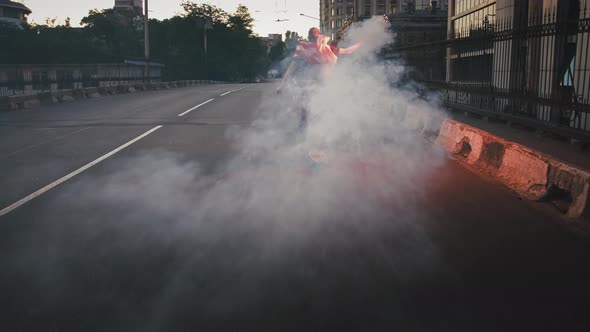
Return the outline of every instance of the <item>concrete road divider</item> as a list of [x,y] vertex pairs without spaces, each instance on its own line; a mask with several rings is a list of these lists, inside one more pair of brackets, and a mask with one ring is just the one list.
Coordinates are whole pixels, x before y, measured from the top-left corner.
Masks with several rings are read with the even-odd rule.
[[43,105],[67,102],[90,98],[98,98],[102,96],[106,96],[143,91],[158,90],[199,85],[222,84],[227,82],[207,80],[187,80],[183,81],[158,82],[97,87],[93,87],[85,88],[28,94],[12,96],[4,96],[0,97],[0,111],[11,111],[31,109]]
[[451,154],[471,165],[487,172],[526,199],[540,201],[552,201],[568,218],[577,219],[590,216],[590,173],[586,170],[565,163],[553,157],[530,148],[504,139],[479,129],[451,119],[446,119],[442,123],[437,140],[439,144]]
[[38,94],[28,94],[26,95],[10,96],[2,98],[2,105],[0,105],[0,109],[5,111],[24,110],[33,108],[37,107],[41,105],[41,101]]
[[524,197],[531,200],[538,200],[547,194],[547,185],[548,181],[547,176],[549,168],[549,163],[543,156],[525,147],[510,143],[503,146],[504,152],[497,175],[499,179]]
[[452,120],[444,120],[442,124],[438,138],[438,143],[453,155],[460,155],[464,157],[467,163],[474,164],[479,158],[481,154],[483,146],[483,135],[476,129]]

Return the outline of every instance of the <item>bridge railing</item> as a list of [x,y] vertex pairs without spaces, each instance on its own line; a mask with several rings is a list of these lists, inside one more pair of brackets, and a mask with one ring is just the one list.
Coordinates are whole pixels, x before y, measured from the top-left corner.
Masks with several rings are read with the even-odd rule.
[[56,65],[37,64],[33,65],[0,65],[0,96],[10,96],[34,94],[48,92],[55,92],[63,90],[78,89],[94,87],[104,87],[135,84],[149,82],[155,83],[160,82],[162,78],[163,66],[158,64],[150,64],[148,74],[146,78],[145,65],[128,63],[121,64],[92,64],[74,65],[70,64]]
[[387,57],[401,59],[410,69],[405,74],[407,79],[420,82],[425,86],[440,93],[445,104],[451,108],[522,123],[532,127],[555,132],[570,137],[590,142],[590,8],[581,8],[578,12],[561,14],[555,9],[540,10],[537,15],[531,10],[523,15],[497,20],[487,17],[479,24],[460,24],[453,27],[455,32],[447,40],[411,45],[395,45],[384,52]]

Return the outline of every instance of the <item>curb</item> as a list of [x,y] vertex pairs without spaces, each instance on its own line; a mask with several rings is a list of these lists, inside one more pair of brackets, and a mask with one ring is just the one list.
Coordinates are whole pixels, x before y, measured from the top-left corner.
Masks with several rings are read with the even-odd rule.
[[144,91],[168,89],[201,85],[223,84],[227,82],[204,80],[187,80],[185,81],[175,81],[135,84],[95,87],[67,90],[61,90],[50,92],[45,92],[12,96],[0,96],[0,111],[14,111],[31,109],[36,108],[42,105],[70,102],[77,100],[96,98],[107,96]]
[[[482,130],[451,119],[444,119],[436,142],[451,154],[463,158],[465,162],[489,173],[515,192],[527,199],[537,201],[551,201],[563,211],[568,218],[575,219],[586,217],[590,215],[590,173],[580,168],[570,165],[555,158],[519,144],[504,139]],[[550,197],[559,197],[554,199]]]

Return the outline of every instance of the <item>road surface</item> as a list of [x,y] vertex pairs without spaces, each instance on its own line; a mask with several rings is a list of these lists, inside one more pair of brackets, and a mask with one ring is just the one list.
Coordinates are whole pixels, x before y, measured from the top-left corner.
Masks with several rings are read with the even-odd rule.
[[[395,188],[397,200],[389,214],[347,216],[348,211],[362,210],[353,203],[311,226],[299,217],[317,211],[302,203],[295,218],[268,218],[266,210],[283,211],[282,207],[257,204],[257,211],[235,209],[237,192],[248,189],[239,181],[224,185],[199,179],[219,179],[215,173],[236,156],[239,129],[247,131],[271,85],[217,85],[121,95],[47,107],[27,112],[0,113],[0,215],[0,331],[590,331],[590,245],[588,240],[567,230],[555,211],[522,200],[498,184],[478,177],[450,158],[418,183],[420,192],[404,187]],[[249,192],[248,199],[254,200],[257,192]]]

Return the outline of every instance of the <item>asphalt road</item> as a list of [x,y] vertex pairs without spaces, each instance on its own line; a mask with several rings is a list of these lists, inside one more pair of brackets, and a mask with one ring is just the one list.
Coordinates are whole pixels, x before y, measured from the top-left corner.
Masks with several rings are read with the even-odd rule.
[[[236,154],[244,144],[242,132],[257,129],[250,124],[271,88],[267,85],[218,85],[115,96],[47,107],[29,112],[0,113],[0,208],[15,207],[0,216],[0,331],[590,331],[590,241],[569,231],[554,210],[523,201],[496,183],[481,178],[450,159],[407,181],[363,180],[361,188],[339,184],[331,189],[304,181],[323,171],[257,163],[235,163]],[[364,201],[373,191],[362,186],[377,185],[390,189],[377,203]]]

